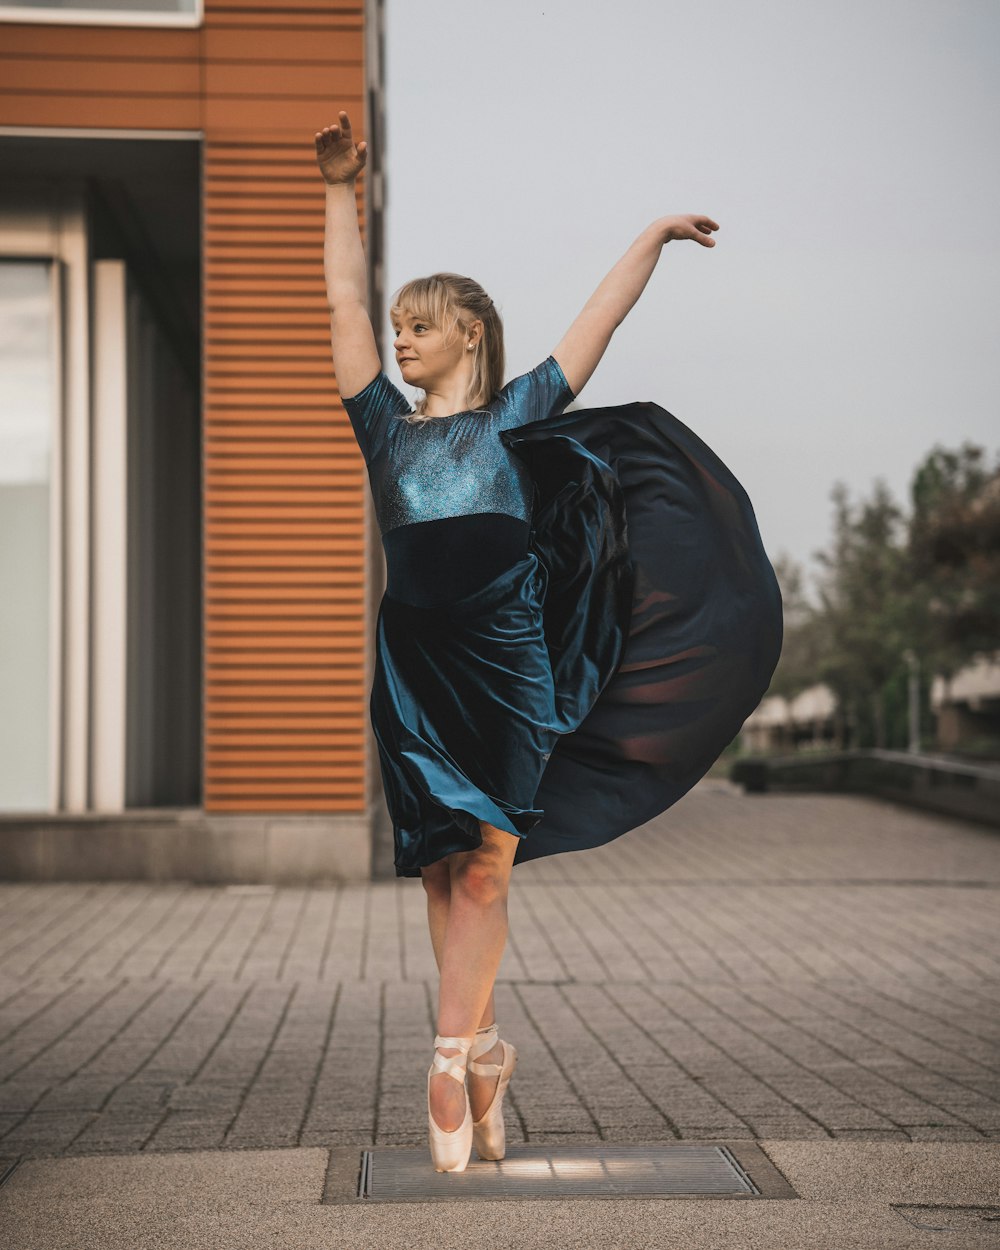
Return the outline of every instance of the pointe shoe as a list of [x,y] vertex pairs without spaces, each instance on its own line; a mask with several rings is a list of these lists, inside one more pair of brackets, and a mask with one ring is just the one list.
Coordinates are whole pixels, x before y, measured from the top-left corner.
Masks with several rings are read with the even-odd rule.
[[499,1039],[497,1026],[495,1022],[487,1029],[480,1031],[468,1055],[468,1066],[477,1076],[498,1075],[499,1079],[492,1102],[483,1116],[472,1123],[473,1141],[479,1158],[483,1160],[499,1160],[505,1157],[505,1129],[502,1111],[503,1098],[517,1062],[517,1051],[513,1046],[501,1040],[503,1056],[501,1063],[475,1063],[475,1057],[491,1050]]
[[435,1048],[459,1048],[462,1054],[445,1056],[435,1053],[427,1078],[428,1139],[435,1170],[441,1172],[464,1172],[472,1149],[473,1131],[472,1115],[467,1090],[465,1094],[466,1108],[462,1124],[453,1131],[445,1131],[438,1126],[431,1113],[430,1094],[431,1077],[438,1072],[446,1072],[464,1086],[466,1070],[467,1054],[475,1039],[471,1037],[448,1037],[436,1035],[434,1040]]

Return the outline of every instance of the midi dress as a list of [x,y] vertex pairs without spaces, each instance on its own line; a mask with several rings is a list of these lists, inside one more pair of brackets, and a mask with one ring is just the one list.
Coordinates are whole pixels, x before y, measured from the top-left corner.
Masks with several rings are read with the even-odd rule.
[[482,845],[481,820],[519,838],[513,863],[606,844],[667,810],[706,773],[765,694],[781,651],[782,600],[749,497],[719,456],[680,420],[652,401],[564,412],[575,396],[552,355],[512,381],[484,408],[410,423],[411,406],[383,371],[344,404],[365,462],[386,562],[386,585],[377,613],[369,710],[394,840],[395,875],[410,878],[450,854]]

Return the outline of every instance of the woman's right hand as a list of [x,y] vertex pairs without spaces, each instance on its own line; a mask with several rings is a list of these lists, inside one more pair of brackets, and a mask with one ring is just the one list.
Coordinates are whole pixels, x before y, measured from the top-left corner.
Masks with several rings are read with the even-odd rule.
[[339,123],[326,127],[315,135],[316,155],[320,170],[325,181],[330,185],[353,182],[365,165],[367,158],[367,143],[363,141],[355,147],[348,115],[345,111],[339,111]]

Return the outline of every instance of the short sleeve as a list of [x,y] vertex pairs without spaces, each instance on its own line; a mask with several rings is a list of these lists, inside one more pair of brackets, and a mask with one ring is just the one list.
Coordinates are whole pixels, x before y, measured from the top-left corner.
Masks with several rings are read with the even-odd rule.
[[409,403],[384,372],[380,371],[372,381],[353,397],[341,397],[341,401],[349,417],[358,443],[366,463],[370,463],[382,445],[389,422],[395,417],[411,411]]
[[558,362],[551,355],[529,372],[511,380],[503,390],[505,404],[511,411],[513,419],[507,423],[515,426],[541,420],[560,414],[575,397]]

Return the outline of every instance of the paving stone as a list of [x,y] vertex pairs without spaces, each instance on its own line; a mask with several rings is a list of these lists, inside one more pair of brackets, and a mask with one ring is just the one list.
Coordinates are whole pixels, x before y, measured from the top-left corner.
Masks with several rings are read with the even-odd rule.
[[[740,1140],[969,1142],[1000,1139],[1000,961],[994,935],[1000,882],[1000,838],[975,826],[853,796],[745,795],[715,781],[703,783],[662,817],[597,851],[532,861],[513,870],[509,904],[510,929],[494,992],[502,1035],[519,1047],[519,1065],[506,1104],[508,1140],[518,1142]],[[437,974],[420,884],[395,878],[354,885],[271,888],[250,893],[183,883],[0,883],[0,1155],[14,1159],[37,1155],[424,1143],[426,1139],[425,1082],[435,1028]]]

